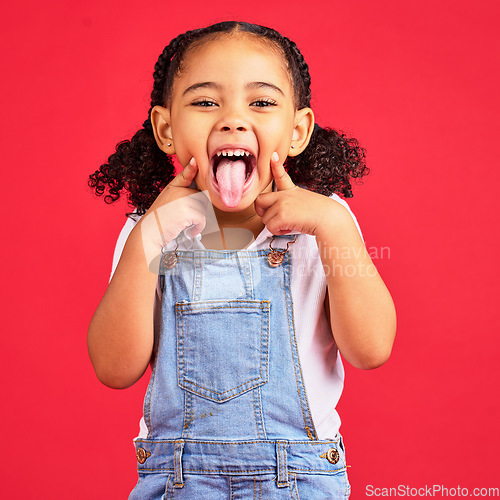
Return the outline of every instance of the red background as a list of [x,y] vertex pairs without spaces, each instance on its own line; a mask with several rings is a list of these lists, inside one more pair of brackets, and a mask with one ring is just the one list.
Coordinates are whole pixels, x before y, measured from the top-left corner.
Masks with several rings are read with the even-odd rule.
[[104,388],[95,378],[86,350],[86,332],[91,317],[107,285],[115,241],[125,220],[126,204],[108,205],[92,196],[86,177],[104,162],[118,141],[131,137],[146,117],[154,63],[165,45],[179,32],[232,18],[273,26],[297,42],[310,66],[313,82],[313,105],[319,124],[336,127],[358,138],[367,151],[371,172],[350,203],[362,227],[368,247],[389,247],[390,255],[374,260],[394,297],[398,313],[398,333],[391,360],[375,371],[362,372],[347,366],[346,390],[339,404],[354,498],[365,498],[366,485],[381,487],[440,485],[450,488],[498,486],[499,415],[498,224],[498,160],[499,72],[498,1],[313,1],[193,2],[84,0],[67,2],[25,0],[17,5],[4,6],[0,17],[2,122],[2,319],[2,496],[12,498],[125,499],[136,479],[133,439],[137,433],[146,379],[124,392]]

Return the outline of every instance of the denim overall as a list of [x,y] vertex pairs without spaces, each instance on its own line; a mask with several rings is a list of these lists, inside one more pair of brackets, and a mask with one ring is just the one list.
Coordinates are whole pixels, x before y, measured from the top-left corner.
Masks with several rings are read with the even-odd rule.
[[[204,499],[340,499],[349,497],[344,449],[340,435],[332,441],[318,441],[305,391],[295,334],[291,282],[292,269],[290,252],[284,252],[284,261],[275,268],[268,263],[269,250],[176,250],[176,262],[161,265],[159,278],[162,291],[161,329],[151,376],[144,403],[144,419],[149,431],[146,439],[135,439],[139,479],[128,499]],[[275,237],[273,245],[283,249],[292,236]]]

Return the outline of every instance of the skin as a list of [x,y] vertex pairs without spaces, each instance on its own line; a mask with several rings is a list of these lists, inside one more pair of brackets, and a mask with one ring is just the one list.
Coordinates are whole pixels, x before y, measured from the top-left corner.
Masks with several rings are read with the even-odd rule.
[[[153,108],[151,119],[157,144],[166,154],[176,154],[184,168],[161,193],[130,234],[113,277],[90,323],[88,334],[89,353],[98,378],[106,385],[116,388],[127,388],[140,378],[150,362],[154,340],[153,311],[157,275],[152,263],[162,247],[188,226],[193,226],[192,233],[201,233],[205,227],[208,201],[212,204],[219,228],[237,228],[255,236],[266,226],[274,235],[295,231],[316,236],[327,279],[328,292],[325,304],[336,343],[343,357],[356,368],[369,369],[379,366],[389,358],[395,336],[396,320],[392,299],[368,254],[350,214],[342,205],[329,198],[295,186],[283,167],[284,158],[301,153],[307,147],[314,125],[314,114],[309,108],[296,110],[293,89],[283,58],[257,38],[247,34],[234,34],[212,40],[189,52],[184,62],[182,72],[175,78],[171,96],[165,106]],[[226,208],[210,178],[210,159],[216,149],[225,144],[245,144],[256,154],[257,162],[254,180],[236,207]],[[222,241],[223,248],[241,244],[241,239],[232,242]],[[270,190],[274,179],[277,191]]]
[[[255,213],[252,205],[259,194],[271,188],[272,174],[270,168],[271,155],[275,152],[282,158],[299,154],[308,144],[314,125],[314,115],[310,108],[295,110],[293,86],[281,55],[275,51],[271,51],[258,37],[240,34],[224,37],[224,50],[220,46],[220,40],[202,45],[184,59],[182,72],[174,81],[172,94],[166,107],[156,106],[152,111],[151,121],[158,145],[167,154],[176,154],[181,164],[186,166],[191,158],[195,158],[198,170],[195,181],[199,189],[207,192],[220,220],[229,223],[236,223]],[[217,148],[226,144],[244,144],[257,155],[257,171],[252,187],[245,194],[237,207],[229,208],[223,204],[210,179],[210,159]]]

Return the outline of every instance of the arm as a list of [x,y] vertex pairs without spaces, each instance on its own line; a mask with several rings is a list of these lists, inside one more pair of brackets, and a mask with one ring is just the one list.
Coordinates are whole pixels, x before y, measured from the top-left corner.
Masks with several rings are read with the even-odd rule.
[[97,376],[102,383],[113,388],[126,388],[136,382],[145,372],[151,357],[154,339],[153,318],[154,299],[158,275],[149,269],[144,252],[141,230],[141,220],[130,233],[125,245],[119,263],[104,295],[91,320],[88,331],[88,351]]
[[328,199],[324,201],[324,216],[315,233],[327,280],[328,291],[327,298],[331,326],[337,346],[345,359],[355,367],[365,369],[375,368],[381,365],[389,358],[395,337],[396,325],[395,308],[391,297],[383,281],[370,258],[352,217],[344,207],[333,200]]
[[196,175],[197,169],[196,163],[193,159],[172,181],[161,193],[146,213],[132,230],[126,242],[120,259],[109,285],[92,318],[88,330],[88,349],[90,358],[97,376],[101,382],[110,387],[120,389],[129,387],[143,375],[151,359],[154,341],[154,302],[158,274],[152,262],[158,263],[158,256],[163,245],[175,238],[185,227],[193,225],[202,230],[204,223],[203,203],[198,200],[204,196],[196,190],[188,188]]
[[278,160],[271,160],[273,175],[278,192],[260,194],[256,202],[256,210],[263,222],[273,234],[285,234],[291,231],[297,231],[315,236],[317,241],[327,281],[329,315],[330,323],[336,343],[342,355],[349,363],[358,368],[369,369],[377,367],[384,363],[390,355],[395,336],[396,318],[393,301],[386,287],[369,256],[353,219],[348,210],[340,203],[325,196],[295,186],[293,182]]

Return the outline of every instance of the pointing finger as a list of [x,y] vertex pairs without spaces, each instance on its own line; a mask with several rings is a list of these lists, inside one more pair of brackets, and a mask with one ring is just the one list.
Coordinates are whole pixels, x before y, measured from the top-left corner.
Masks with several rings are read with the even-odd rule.
[[198,166],[196,161],[194,157],[193,157],[183,170],[171,181],[170,185],[178,187],[189,187],[192,183],[196,175],[198,170]]
[[271,157],[271,169],[276,186],[278,191],[292,189],[296,187],[289,175],[284,168],[283,164],[280,160],[277,152],[274,152]]

